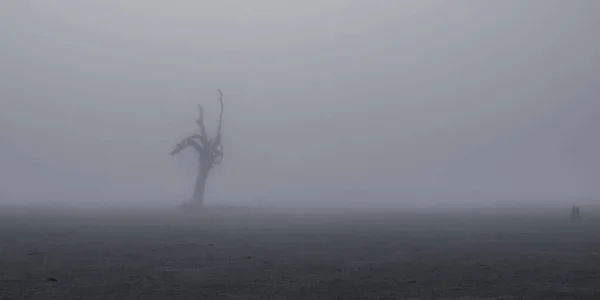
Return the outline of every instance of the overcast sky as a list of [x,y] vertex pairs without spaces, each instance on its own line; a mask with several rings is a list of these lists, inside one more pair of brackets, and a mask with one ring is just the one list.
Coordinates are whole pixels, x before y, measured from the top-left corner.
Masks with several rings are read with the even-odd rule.
[[195,130],[196,103],[204,104],[213,130],[218,113],[217,88],[225,92],[225,159],[209,179],[208,201],[252,201],[269,198],[285,201],[362,198],[403,200],[410,193],[518,195],[588,196],[600,193],[600,145],[596,129],[600,127],[600,1],[521,0],[471,1],[255,0],[251,1],[151,0],[0,0],[0,175],[2,192],[13,198],[77,199],[81,201],[99,201],[86,194],[105,195],[116,201],[146,201],[147,196],[177,203],[191,193],[196,161],[190,151],[178,157],[167,156],[176,141]]

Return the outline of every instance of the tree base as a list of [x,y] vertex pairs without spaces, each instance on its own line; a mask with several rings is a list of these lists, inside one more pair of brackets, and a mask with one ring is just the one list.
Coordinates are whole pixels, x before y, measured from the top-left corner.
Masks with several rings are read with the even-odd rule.
[[571,209],[570,220],[575,221],[577,221],[582,220],[580,212],[580,207],[578,206],[573,206]]
[[179,205],[179,208],[184,211],[196,211],[204,209],[204,205],[196,201],[190,200],[184,202]]

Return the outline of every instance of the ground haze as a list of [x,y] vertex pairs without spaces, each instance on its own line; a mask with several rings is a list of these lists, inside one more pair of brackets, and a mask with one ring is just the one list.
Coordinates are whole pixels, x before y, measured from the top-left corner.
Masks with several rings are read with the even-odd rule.
[[600,299],[597,271],[600,267],[600,222],[592,216],[580,222],[568,222],[568,209],[516,214],[480,211],[476,214],[455,212],[451,214],[420,212],[403,213],[398,210],[362,212],[267,210],[232,208],[215,208],[199,215],[173,210],[167,213],[159,209],[97,210],[93,213],[82,209],[37,209],[8,207],[3,210],[0,227],[0,294],[6,299],[522,299]]

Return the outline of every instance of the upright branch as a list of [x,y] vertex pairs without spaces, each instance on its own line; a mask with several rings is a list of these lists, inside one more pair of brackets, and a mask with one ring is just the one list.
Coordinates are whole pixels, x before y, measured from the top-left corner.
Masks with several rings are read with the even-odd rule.
[[219,96],[219,100],[221,108],[218,127],[217,134],[219,136],[220,136],[222,132],[223,114],[224,110],[223,95],[221,90],[220,89],[218,90]]
[[198,137],[202,143],[203,147],[208,145],[208,138],[206,128],[204,124],[204,110],[202,105],[198,104],[199,115],[197,120],[196,123],[197,124],[199,128],[199,132]]
[[215,160],[214,159],[215,164],[219,164],[222,160],[224,155],[222,143],[221,144],[222,138],[222,132],[223,116],[224,110],[223,95],[221,90],[220,89],[218,90],[219,96],[219,100],[221,108],[217,133],[216,137],[214,141],[215,146],[213,155]]

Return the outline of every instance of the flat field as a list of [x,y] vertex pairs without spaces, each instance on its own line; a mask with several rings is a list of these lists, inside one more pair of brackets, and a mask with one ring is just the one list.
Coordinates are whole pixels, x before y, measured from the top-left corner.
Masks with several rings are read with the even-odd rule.
[[560,213],[452,213],[360,212],[346,213],[294,211],[281,212],[233,209],[217,209],[197,215],[175,211],[119,209],[78,210],[9,208],[0,212],[0,299],[103,299],[399,299],[600,299],[600,222],[592,218],[579,222],[567,221],[568,210]]

